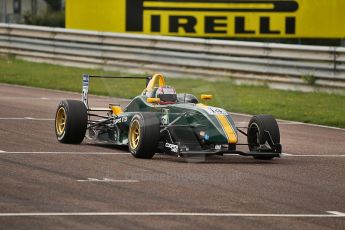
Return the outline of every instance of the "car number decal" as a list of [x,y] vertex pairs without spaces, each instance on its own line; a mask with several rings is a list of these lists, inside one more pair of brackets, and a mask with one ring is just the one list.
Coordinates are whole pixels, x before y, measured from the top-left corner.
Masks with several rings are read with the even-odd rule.
[[205,107],[202,108],[209,114],[212,115],[228,115],[227,111],[223,109],[215,107],[209,106]]

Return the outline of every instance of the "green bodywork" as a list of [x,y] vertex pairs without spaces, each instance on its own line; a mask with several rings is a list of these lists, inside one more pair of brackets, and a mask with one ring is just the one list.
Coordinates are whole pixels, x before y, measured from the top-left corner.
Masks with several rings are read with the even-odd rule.
[[164,105],[148,103],[147,100],[147,96],[140,95],[134,98],[127,106],[122,114],[117,117],[120,121],[124,121],[116,124],[121,131],[116,141],[120,145],[128,145],[128,129],[132,118],[136,113],[147,112],[155,113],[157,117],[161,120],[162,127],[170,125],[169,129],[177,129],[176,127],[183,128],[182,132],[187,129],[192,130],[195,135],[203,134],[204,141],[208,144],[228,144],[228,138],[225,132],[213,111],[216,113],[220,113],[225,116],[231,125],[237,138],[237,130],[233,120],[229,114],[224,110],[219,108],[207,106],[202,104],[186,103],[179,103]]

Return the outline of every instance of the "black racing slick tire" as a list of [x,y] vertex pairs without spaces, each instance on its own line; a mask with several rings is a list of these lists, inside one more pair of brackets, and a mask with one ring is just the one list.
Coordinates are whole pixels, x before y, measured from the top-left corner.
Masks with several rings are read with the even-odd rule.
[[128,142],[129,149],[132,155],[137,158],[149,159],[153,157],[157,149],[158,144],[160,136],[160,122],[156,115],[153,113],[146,112],[148,113],[139,113],[134,115],[130,123],[128,135]]
[[[267,140],[267,134],[264,132],[268,132],[274,144],[280,144],[280,134],[279,127],[274,117],[270,115],[257,115],[252,117],[248,125],[248,131],[247,136],[248,146],[250,151],[256,151],[259,146],[264,144],[270,140]],[[254,158],[256,159],[269,160],[273,158],[272,156],[255,156]]]
[[83,141],[86,132],[88,119],[87,116],[87,109],[82,101],[74,100],[64,100],[59,103],[57,109],[55,119],[55,130],[56,136],[59,142],[63,143],[74,144],[79,144]]

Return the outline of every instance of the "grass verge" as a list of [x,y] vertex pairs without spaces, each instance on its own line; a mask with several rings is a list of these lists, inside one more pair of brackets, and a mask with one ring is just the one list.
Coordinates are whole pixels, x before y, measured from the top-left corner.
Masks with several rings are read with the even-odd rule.
[[[168,78],[167,84],[174,86],[178,92],[186,92],[198,95],[202,93],[209,93],[213,94],[215,98],[210,104],[222,107],[229,111],[242,113],[255,114],[271,114],[278,118],[345,128],[345,96],[318,92],[314,93],[309,93],[275,90],[270,89],[264,86],[241,86],[233,84],[231,80],[222,80],[214,82],[198,79],[190,79]],[[5,83],[23,85],[44,88],[70,91],[81,92],[82,73],[105,75],[123,75],[122,73],[114,72],[107,72],[99,70],[64,67],[54,65],[33,63],[24,61],[17,60],[13,58],[2,58],[0,61],[0,82]],[[138,80],[116,79],[92,79],[90,93],[98,95],[103,95],[115,97],[131,98],[141,93],[145,85],[145,81]]]

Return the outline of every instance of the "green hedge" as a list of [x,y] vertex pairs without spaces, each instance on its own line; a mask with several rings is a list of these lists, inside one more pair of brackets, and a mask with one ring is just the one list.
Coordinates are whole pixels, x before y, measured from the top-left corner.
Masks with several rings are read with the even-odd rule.
[[55,27],[59,27],[64,28],[65,26],[65,13],[62,11],[55,12],[51,11],[49,11],[43,14],[37,15],[36,15],[29,13],[25,14],[24,16],[25,24],[32,25],[42,26]]

